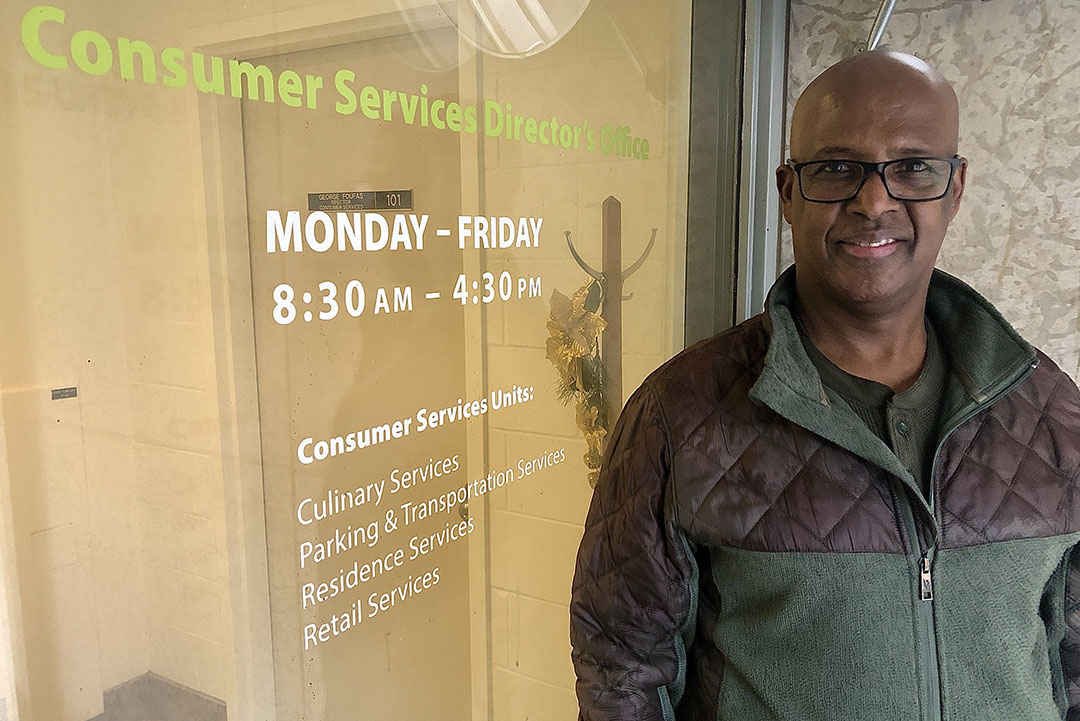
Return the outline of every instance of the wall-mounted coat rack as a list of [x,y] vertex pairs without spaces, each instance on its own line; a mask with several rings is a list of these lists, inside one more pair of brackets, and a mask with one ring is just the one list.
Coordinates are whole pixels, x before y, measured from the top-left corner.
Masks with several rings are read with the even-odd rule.
[[574,247],[570,231],[565,232],[569,251],[578,264],[594,281],[597,292],[595,300],[590,292],[589,302],[596,305],[588,309],[599,313],[606,323],[606,327],[601,337],[601,359],[603,371],[603,390],[608,420],[613,424],[623,404],[622,381],[622,301],[631,299],[632,295],[623,296],[623,281],[641,268],[654,246],[657,229],[652,227],[650,240],[640,257],[626,269],[622,269],[621,201],[610,195],[602,203],[602,268],[598,271],[586,263]]

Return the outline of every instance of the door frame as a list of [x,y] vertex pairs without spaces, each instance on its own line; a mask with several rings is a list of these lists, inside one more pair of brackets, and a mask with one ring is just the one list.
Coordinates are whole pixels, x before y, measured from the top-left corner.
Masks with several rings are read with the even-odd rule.
[[[240,721],[277,721],[277,717],[259,411],[241,101],[200,94],[194,118],[201,144],[214,347],[222,455],[235,671],[235,699],[228,699],[229,716]],[[271,13],[191,30],[187,45],[212,55],[254,59],[446,27],[448,19],[436,0],[367,0],[361,5],[349,2]],[[470,568],[484,568],[484,574],[470,573],[473,703],[473,718],[485,718],[488,711],[486,658],[489,650],[487,623],[486,533],[477,533],[469,551]],[[462,194],[478,193],[478,164],[475,143],[462,140]],[[466,372],[470,391],[483,384],[483,353],[467,353]],[[467,444],[468,455],[481,454],[486,439],[482,433],[470,432]],[[462,94],[475,97],[480,80],[461,74]],[[477,310],[466,317],[466,332],[482,323]]]
[[774,192],[773,170],[780,163],[783,146],[788,10],[788,0],[746,0],[737,4],[714,0],[693,0],[690,130],[691,152],[689,175],[685,326],[685,345],[707,338],[762,311],[768,290],[777,276],[780,232],[779,199]]

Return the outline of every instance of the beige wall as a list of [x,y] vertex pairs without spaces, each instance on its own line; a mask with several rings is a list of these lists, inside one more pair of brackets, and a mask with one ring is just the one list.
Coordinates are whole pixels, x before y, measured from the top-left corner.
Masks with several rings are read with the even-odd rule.
[[555,396],[556,369],[544,358],[552,291],[570,295],[590,279],[571,257],[563,234],[568,230],[583,259],[596,270],[602,266],[601,203],[610,195],[622,201],[622,267],[633,265],[647,246],[652,228],[657,228],[656,244],[641,270],[625,281],[623,302],[623,392],[628,396],[649,373],[681,347],[682,286],[679,280],[685,242],[686,108],[689,72],[689,3],[673,2],[664,7],[641,0],[592,3],[572,31],[553,48],[525,61],[484,59],[485,94],[509,99],[525,113],[556,109],[564,122],[587,122],[599,133],[601,123],[628,124],[633,134],[651,141],[648,161],[584,152],[564,151],[502,140],[490,141],[485,146],[485,206],[492,212],[544,215],[544,245],[524,262],[492,256],[491,268],[542,274],[545,292],[539,301],[493,308],[488,317],[488,357],[491,386],[507,385],[524,370],[537,381],[538,402],[523,412],[494,417],[490,433],[492,467],[551,448],[565,447],[567,461],[554,473],[496,494],[491,511],[492,646],[494,719],[501,721],[554,720],[577,717],[573,670],[570,660],[568,603],[576,553],[591,493],[582,459],[587,448],[576,425],[574,405],[563,406]]
[[[100,712],[102,690],[150,670],[214,696],[230,700],[233,693],[228,579],[207,254],[200,210],[203,186],[197,155],[196,117],[190,95],[38,66],[19,44],[18,23],[32,3],[14,2],[1,9],[4,113],[0,162],[7,178],[0,205],[7,232],[2,248],[0,383],[8,463],[0,472],[17,500],[12,513],[20,585],[15,600],[41,627],[26,626],[28,665],[33,702],[21,699],[31,718],[82,721]],[[176,31],[159,18],[124,18],[129,2],[65,2],[70,28],[98,28],[107,35],[129,34],[154,40]],[[78,386],[78,399],[51,401],[49,388]],[[44,558],[36,550],[49,535],[62,554]],[[49,458],[71,460],[50,472],[56,483],[41,483]],[[52,667],[55,675],[34,672]]]
[[[963,278],[992,301],[1026,338],[1044,350],[1075,379],[1080,377],[1080,124],[1076,111],[1080,96],[1080,81],[1074,37],[1080,22],[1080,5],[1064,0],[989,0],[933,4],[898,3],[882,42],[934,63],[955,85],[961,104],[960,153],[970,160],[965,199],[942,250],[939,267]],[[865,42],[880,3],[875,0],[845,0],[827,5],[791,0],[787,115],[799,93],[819,71],[854,52],[856,43]],[[791,263],[790,235],[785,231],[781,254],[782,265]]]

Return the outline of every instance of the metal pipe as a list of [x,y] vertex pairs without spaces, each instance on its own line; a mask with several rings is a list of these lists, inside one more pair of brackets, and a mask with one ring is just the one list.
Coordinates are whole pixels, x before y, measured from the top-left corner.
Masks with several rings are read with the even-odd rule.
[[866,51],[872,51],[877,47],[883,35],[897,0],[883,0],[867,40],[866,45]]

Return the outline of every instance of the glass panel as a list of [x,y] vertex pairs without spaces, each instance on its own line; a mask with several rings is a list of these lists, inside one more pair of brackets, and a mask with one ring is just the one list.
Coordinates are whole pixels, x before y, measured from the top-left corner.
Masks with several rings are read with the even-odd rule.
[[690,2],[376,0],[363,3],[164,3],[88,0],[56,7],[17,1],[0,8],[5,176],[0,369],[0,513],[4,590],[0,603],[0,718],[61,721],[172,719],[556,719],[576,715],[566,614],[574,559],[605,435],[629,391],[681,345],[685,241]]

